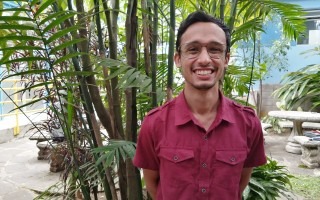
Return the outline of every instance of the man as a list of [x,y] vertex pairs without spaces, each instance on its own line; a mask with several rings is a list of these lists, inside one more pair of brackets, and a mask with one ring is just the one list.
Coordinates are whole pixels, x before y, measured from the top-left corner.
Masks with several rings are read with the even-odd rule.
[[174,59],[176,66],[180,68],[185,81],[184,90],[179,96],[164,105],[149,112],[145,118],[140,131],[134,163],[137,167],[142,168],[147,190],[153,199],[162,200],[198,200],[240,200],[242,193],[249,181],[253,167],[265,164],[266,160],[263,143],[263,137],[261,125],[253,110],[235,103],[223,96],[219,89],[219,83],[222,79],[230,58],[230,31],[222,22],[200,11],[189,14],[186,20],[182,22],[178,31],[176,45],[176,52]]

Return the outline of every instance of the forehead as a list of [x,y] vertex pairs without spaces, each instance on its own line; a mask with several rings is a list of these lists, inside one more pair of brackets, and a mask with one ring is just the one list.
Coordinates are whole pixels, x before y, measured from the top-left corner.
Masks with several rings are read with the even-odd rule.
[[214,42],[222,44],[226,44],[226,37],[224,31],[217,25],[211,22],[197,22],[188,27],[186,31],[182,35],[180,43],[182,44],[187,43],[197,42],[202,43]]

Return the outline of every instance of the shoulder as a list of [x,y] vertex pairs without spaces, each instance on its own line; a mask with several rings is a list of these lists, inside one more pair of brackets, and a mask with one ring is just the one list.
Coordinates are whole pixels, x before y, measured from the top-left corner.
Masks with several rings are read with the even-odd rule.
[[175,99],[172,100],[167,102],[162,105],[151,110],[147,113],[147,116],[151,116],[158,115],[166,110],[173,104],[174,104]]
[[236,102],[233,100],[228,99],[233,108],[238,111],[250,116],[256,117],[256,112],[252,107],[246,106],[243,105],[237,102]]

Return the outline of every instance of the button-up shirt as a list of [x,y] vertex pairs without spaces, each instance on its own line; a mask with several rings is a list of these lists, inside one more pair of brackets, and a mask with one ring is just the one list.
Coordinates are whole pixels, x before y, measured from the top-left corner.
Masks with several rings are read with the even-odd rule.
[[262,130],[260,121],[256,116],[254,111],[250,108],[242,106],[226,98],[220,92],[219,96],[220,102],[215,120],[207,131],[201,125],[191,112],[186,102],[183,91],[178,97],[166,104],[149,112],[143,122],[139,135],[136,153],[133,162],[136,167],[159,171],[160,177],[157,192],[157,200],[232,200],[241,199],[239,188],[242,169],[245,168],[258,166],[266,163],[266,159],[264,151]]

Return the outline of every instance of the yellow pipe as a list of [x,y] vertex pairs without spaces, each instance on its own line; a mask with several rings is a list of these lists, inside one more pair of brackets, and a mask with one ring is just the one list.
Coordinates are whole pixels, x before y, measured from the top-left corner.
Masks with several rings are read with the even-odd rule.
[[[23,89],[24,88],[20,86],[18,87],[17,83],[21,81],[21,79],[5,79],[7,80],[3,80],[3,82],[11,82],[15,83],[12,85],[15,87],[5,88],[2,89],[6,90],[12,90],[14,91],[14,95],[13,100],[19,107],[19,102],[25,103],[29,101],[34,100],[32,99],[26,98],[22,100],[19,100],[17,91],[21,89]],[[15,112],[12,113],[0,114],[0,117],[11,116],[15,115],[16,122],[15,123],[14,132],[14,136],[18,135],[20,132],[20,126],[19,119],[19,115],[23,113],[18,109],[17,110],[17,106],[15,106]],[[32,110],[26,110],[25,113],[34,113],[43,111],[46,109],[36,109]],[[0,101],[0,105],[12,103],[12,101]],[[48,87],[52,87],[51,85]],[[24,79],[23,81],[25,81]]]
[[[19,124],[19,113],[18,109],[15,109],[16,123],[16,125],[14,129],[14,136],[18,135],[20,131]],[[18,101],[18,94],[16,93],[17,89],[17,83],[15,80],[14,85],[14,92],[15,90],[14,98],[14,102],[17,103]],[[14,107],[17,108],[17,106]]]

